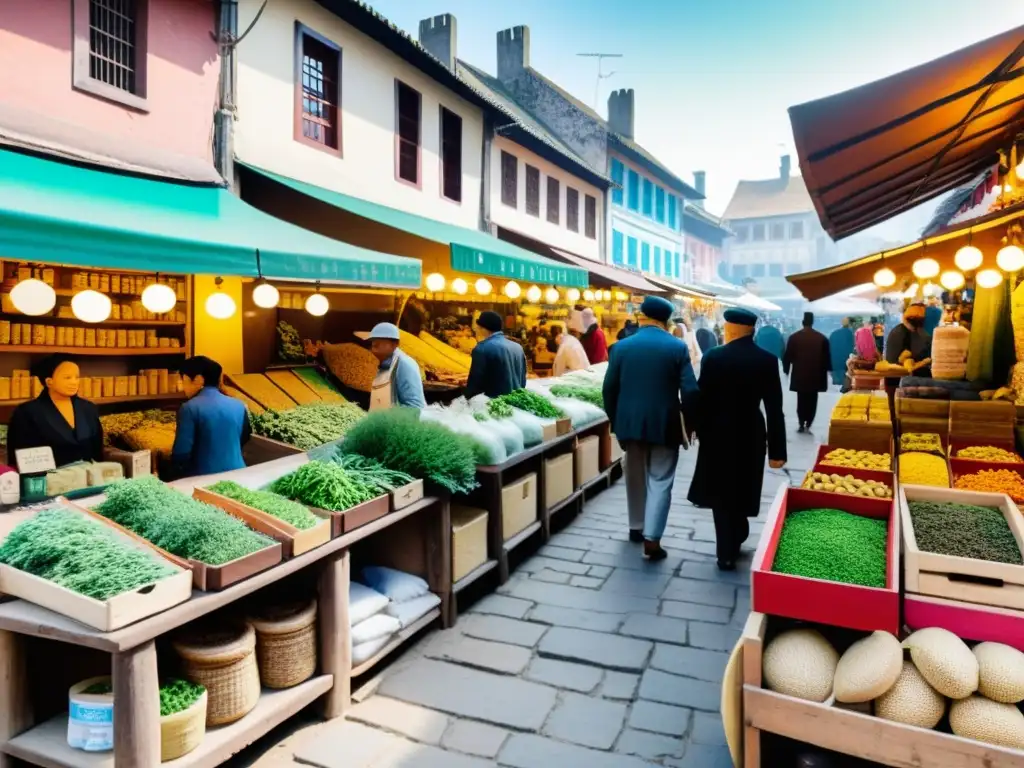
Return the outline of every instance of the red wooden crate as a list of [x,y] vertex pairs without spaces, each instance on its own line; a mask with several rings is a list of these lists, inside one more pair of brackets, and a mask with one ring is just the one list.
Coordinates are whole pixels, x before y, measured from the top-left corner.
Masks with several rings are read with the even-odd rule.
[[[957,453],[964,448],[975,447],[998,447],[1017,455],[1017,462],[1013,463],[1007,462],[980,462],[987,464],[999,464],[1005,468],[1012,467],[1016,464],[1024,465],[1024,459],[1017,454],[1015,443],[1011,440],[970,438],[951,438],[949,444],[949,458],[954,459],[958,458]],[[974,459],[957,459],[966,462],[979,462]]]
[[[949,459],[950,488],[955,488],[955,484],[958,478],[964,475],[974,474],[984,470],[1006,470],[1024,478],[1024,464],[1012,464],[960,459]],[[1015,503],[1023,503],[1024,499],[1011,497]]]
[[1024,652],[1024,612],[1007,608],[988,606],[908,593],[904,599],[905,624],[912,630],[930,627],[940,627],[948,630],[966,640],[1000,642]]
[[[897,634],[900,626],[899,563],[899,519],[893,500],[878,500],[796,488],[782,487],[773,504],[752,563],[752,611],[865,631],[882,630]],[[790,513],[815,508],[830,508],[888,521],[886,586],[882,588],[866,587],[773,572],[772,568],[786,516]]]
[[[841,448],[840,446],[821,445],[814,463],[815,471],[825,471],[828,469],[837,474],[845,474],[846,467],[834,467],[830,465],[822,465],[825,456],[832,451]],[[891,438],[889,447],[890,460],[892,460],[893,455]],[[877,470],[868,470],[872,472]]]

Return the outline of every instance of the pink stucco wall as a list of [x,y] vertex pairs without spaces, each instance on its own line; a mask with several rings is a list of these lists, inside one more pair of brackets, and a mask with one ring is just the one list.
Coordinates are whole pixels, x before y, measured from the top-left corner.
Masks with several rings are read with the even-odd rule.
[[147,113],[133,110],[72,88],[72,0],[0,0],[0,74],[0,101],[9,106],[55,116],[64,121],[117,138],[124,138],[173,153],[210,160],[213,117],[216,105],[219,70],[217,46],[210,35],[216,28],[215,3],[210,0],[149,0],[148,33]]

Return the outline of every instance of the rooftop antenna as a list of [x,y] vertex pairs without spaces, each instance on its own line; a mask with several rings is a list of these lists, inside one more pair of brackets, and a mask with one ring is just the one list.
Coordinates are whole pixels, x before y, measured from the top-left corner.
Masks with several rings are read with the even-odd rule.
[[607,58],[622,58],[623,54],[611,53],[578,53],[577,56],[598,59],[598,69],[597,78],[595,86],[595,94],[594,109],[599,110],[599,91],[601,81],[610,77],[616,73],[614,70],[607,73],[603,73],[603,61]]

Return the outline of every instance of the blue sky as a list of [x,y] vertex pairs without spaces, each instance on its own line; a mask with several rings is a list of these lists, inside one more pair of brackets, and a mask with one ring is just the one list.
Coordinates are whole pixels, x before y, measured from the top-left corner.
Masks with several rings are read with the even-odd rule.
[[[913,66],[1024,23],[1024,0],[639,0],[518,0],[502,3],[479,0],[369,0],[372,6],[415,37],[419,19],[449,11],[458,19],[458,56],[490,72],[495,72],[495,35],[499,30],[523,23],[531,28],[531,64],[590,105],[594,103],[597,61],[576,56],[580,52],[622,53],[623,59],[605,61],[605,71],[616,70],[613,76],[602,81],[597,109],[605,115],[609,89],[631,87],[636,90],[636,139],[687,180],[694,169],[708,171],[708,209],[721,214],[739,179],[768,178],[777,172],[779,155],[794,148],[786,107],[838,92]],[[882,228],[882,236],[909,240],[922,223],[918,214]]]

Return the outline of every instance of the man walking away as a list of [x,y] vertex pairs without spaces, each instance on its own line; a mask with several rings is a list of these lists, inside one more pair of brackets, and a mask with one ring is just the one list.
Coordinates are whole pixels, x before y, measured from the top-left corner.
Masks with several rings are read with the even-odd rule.
[[604,404],[612,427],[625,452],[625,473],[631,542],[643,542],[643,555],[654,562],[668,556],[660,544],[667,522],[680,446],[687,443],[695,414],[697,385],[685,343],[668,332],[667,327],[674,306],[664,298],[648,296],[641,305],[640,328],[637,333],[613,345],[603,387]]
[[475,328],[479,342],[473,350],[470,369],[464,394],[467,400],[481,393],[492,399],[526,386],[526,358],[522,347],[504,335],[502,317],[493,311],[483,311],[476,321]]
[[797,393],[797,411],[800,433],[808,432],[815,418],[819,393],[827,391],[828,385],[828,375],[831,364],[829,342],[824,335],[813,329],[814,315],[805,311],[803,318],[803,328],[789,338],[783,358],[783,371],[790,376],[790,391]]
[[[734,307],[725,312],[726,343],[707,352],[703,357],[699,388],[697,435],[700,441],[696,467],[688,498],[695,506],[712,509],[716,533],[718,568],[734,571],[741,547],[749,534],[748,518],[758,516],[766,452],[771,468],[781,469],[786,463],[786,439],[778,361],[774,355],[757,347],[752,338],[757,317],[747,310]],[[761,412],[762,404],[768,423]]]

